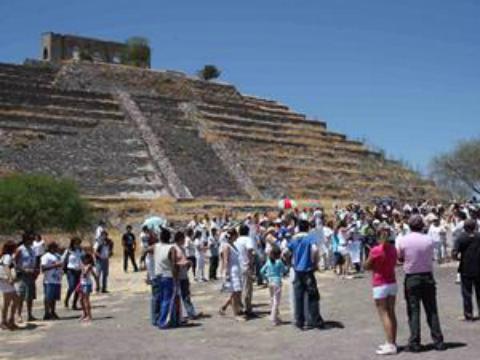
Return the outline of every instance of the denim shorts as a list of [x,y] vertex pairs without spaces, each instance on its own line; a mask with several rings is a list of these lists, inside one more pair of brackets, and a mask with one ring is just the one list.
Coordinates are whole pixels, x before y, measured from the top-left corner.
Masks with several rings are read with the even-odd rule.
[[56,301],[60,300],[61,294],[61,285],[59,284],[44,284],[44,296],[45,300],[50,301]]
[[391,283],[393,284],[387,284],[373,287],[372,291],[373,293],[373,298],[376,300],[384,299],[390,296],[396,296],[398,291],[398,287],[396,283]]
[[91,294],[92,292],[92,284],[82,284],[84,285],[80,285],[80,289],[81,293],[85,294],[88,295],[86,294]]
[[35,282],[36,280],[34,275],[29,273],[25,273],[17,273],[17,280],[18,280],[15,284],[16,289],[18,294],[21,299],[27,301],[36,299],[36,287]]

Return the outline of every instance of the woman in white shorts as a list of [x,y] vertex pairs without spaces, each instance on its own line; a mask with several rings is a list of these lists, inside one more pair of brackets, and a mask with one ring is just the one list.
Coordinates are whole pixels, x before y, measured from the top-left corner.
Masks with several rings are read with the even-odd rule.
[[364,265],[365,269],[371,270],[373,274],[372,278],[373,296],[377,310],[385,332],[386,339],[386,343],[379,346],[376,352],[379,355],[391,355],[397,353],[396,341],[397,331],[397,322],[395,312],[395,304],[397,291],[397,287],[395,273],[395,268],[397,261],[397,255],[395,246],[389,242],[390,236],[390,227],[386,224],[380,226],[378,230],[377,237],[379,245],[373,247],[370,251],[369,256]]
[[245,319],[240,316],[240,311],[241,295],[243,287],[240,266],[240,258],[239,252],[235,246],[234,243],[238,236],[236,231],[233,229],[228,232],[227,242],[223,246],[222,254],[223,268],[225,272],[224,282],[222,286],[222,291],[229,293],[229,297],[219,310],[220,315],[224,315],[228,306],[232,306],[233,313],[237,320],[241,320]]
[[15,313],[18,305],[18,297],[14,285],[13,286],[14,279],[12,270],[14,265],[12,257],[16,250],[16,244],[12,241],[8,241],[3,246],[0,256],[0,293],[3,293],[4,302],[2,309],[0,328],[12,330],[16,329],[17,327],[14,321],[15,317]]

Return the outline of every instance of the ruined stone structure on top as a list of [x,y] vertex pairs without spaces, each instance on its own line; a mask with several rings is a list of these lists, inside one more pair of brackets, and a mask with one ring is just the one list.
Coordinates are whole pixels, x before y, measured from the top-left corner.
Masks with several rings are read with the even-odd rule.
[[[117,64],[121,62],[122,53],[126,51],[126,43],[108,41],[85,37],[73,35],[53,33],[54,32],[47,32],[42,34],[41,45],[41,60],[56,63],[73,59],[78,60],[82,53],[90,55],[93,61]],[[143,67],[149,68],[151,63],[147,63]]]
[[406,199],[427,197],[435,187],[415,173],[369,150],[360,142],[347,139],[345,135],[329,131],[324,122],[314,121],[275,101],[243,95],[232,85],[202,81],[177,72],[147,70],[128,66],[77,62],[68,62],[54,66],[33,66],[0,64],[0,175],[12,172],[39,172],[76,179],[85,195],[96,197],[141,197],[172,196],[179,199],[216,198],[275,199],[284,195],[307,199],[370,199],[376,196],[391,196]]

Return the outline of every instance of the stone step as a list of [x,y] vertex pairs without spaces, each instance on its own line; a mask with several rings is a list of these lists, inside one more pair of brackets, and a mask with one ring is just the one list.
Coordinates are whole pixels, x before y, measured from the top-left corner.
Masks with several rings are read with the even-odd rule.
[[320,154],[318,152],[314,155],[304,155],[303,153],[298,155],[294,154],[283,154],[278,152],[278,150],[270,150],[263,149],[260,151],[254,151],[241,153],[246,157],[250,157],[262,159],[264,161],[268,161],[276,163],[281,163],[285,162],[298,164],[304,166],[323,164],[334,167],[336,166],[357,167],[360,163],[359,159],[341,157],[337,154],[330,152],[324,152]]
[[222,105],[217,105],[209,103],[202,103],[198,105],[199,110],[219,114],[223,114],[242,117],[257,120],[262,120],[294,123],[302,121],[307,121],[313,125],[316,125],[321,127],[325,127],[325,123],[313,121],[309,121],[304,117],[293,113],[283,114],[272,113],[257,109],[252,109],[246,106],[240,105],[236,106]]
[[320,127],[316,125],[310,126],[310,123],[305,123],[296,121],[294,122],[286,122],[262,120],[249,118],[247,117],[230,115],[226,114],[220,114],[212,112],[202,111],[202,116],[210,121],[214,121],[219,123],[232,124],[236,124],[246,126],[254,126],[261,127],[269,129],[304,130],[316,131],[320,132],[324,132],[327,130],[323,127]]
[[47,64],[44,66],[35,66],[19,64],[7,63],[0,62],[0,70],[1,70],[9,71],[7,70],[15,71],[23,71],[33,73],[45,73],[54,74],[58,71],[55,68],[51,67]]
[[33,93],[38,94],[40,89],[43,95],[60,96],[67,98],[80,98],[84,100],[101,101],[105,102],[116,103],[116,102],[111,95],[104,93],[100,93],[87,91],[75,90],[64,90],[56,87],[50,86],[36,86],[35,83],[24,83],[4,81],[0,78],[0,85],[2,85],[1,89],[3,90],[7,89],[10,91],[21,93],[27,93],[25,94]]
[[207,105],[219,107],[229,108],[233,110],[241,111],[250,110],[248,111],[258,112],[269,115],[274,116],[289,117],[295,120],[305,120],[306,116],[303,114],[297,113],[287,108],[280,107],[261,105],[247,101],[243,99],[241,100],[233,100],[227,101],[217,100],[213,100],[206,102]]
[[166,107],[177,107],[179,103],[179,101],[175,99],[171,98],[164,97],[158,96],[152,96],[144,95],[140,96],[138,95],[133,96],[133,97],[136,102],[140,103],[144,106],[162,106],[162,105]]
[[19,123],[46,125],[52,124],[53,125],[66,125],[78,127],[93,127],[98,124],[98,120],[85,118],[64,117],[45,114],[41,114],[24,111],[20,112],[12,112],[8,111],[0,110],[0,120],[4,120]]
[[291,182],[295,182],[299,180],[303,180],[331,174],[340,174],[354,177],[356,176],[360,176],[361,172],[357,169],[346,168],[339,166],[336,167],[332,166],[300,166],[289,163],[266,163],[255,168],[251,163],[251,171],[257,174],[254,178],[263,178],[268,179],[270,174],[283,174],[282,181]]
[[41,67],[20,65],[0,63],[0,74],[7,74],[20,76],[34,79],[35,78],[41,78],[49,82],[53,81],[57,72],[57,70],[51,68],[45,67]]
[[356,145],[363,148],[362,144],[355,143],[351,143],[345,140],[337,138],[336,136],[331,136],[327,131],[308,131],[308,129],[271,129],[273,128],[266,129],[259,127],[237,125],[225,124],[220,124],[213,122],[209,122],[209,127],[214,130],[229,132],[228,131],[270,136],[286,139],[303,140],[314,141],[319,144],[323,143],[324,145],[337,144],[341,144]]
[[318,122],[312,121],[277,122],[275,121],[254,120],[250,118],[220,114],[202,111],[203,117],[212,122],[250,127],[255,127],[274,130],[283,129],[286,131],[298,131],[299,134],[303,133],[310,134],[314,133],[317,134],[321,134],[330,139],[335,139],[341,141],[346,141],[352,144],[356,144],[363,147],[363,143],[357,141],[346,139],[345,135],[330,131],[323,126],[319,127]]
[[33,78],[23,76],[18,74],[2,73],[0,71],[0,85],[3,87],[13,87],[19,85],[34,87],[38,89],[49,89],[52,87],[50,79],[45,79],[41,77],[31,77]]
[[[171,116],[178,112],[177,104],[172,102],[151,101],[151,98],[144,102],[140,98],[136,98],[138,106],[147,120],[149,126],[159,141],[161,146],[179,178],[195,197],[202,196],[228,197],[235,196],[241,197],[245,195],[224,167],[210,145],[200,136],[199,131],[193,122],[181,115]],[[153,111],[152,105],[162,107],[157,111]]]
[[14,131],[25,131],[25,130],[42,133],[46,133],[54,135],[75,135],[79,131],[78,127],[74,127],[55,124],[32,123],[32,122],[29,123],[25,121],[21,122],[9,120],[4,120],[0,115],[0,128],[2,129]]
[[121,121],[125,118],[123,113],[119,111],[102,111],[87,109],[82,109],[52,105],[45,106],[25,105],[17,105],[0,102],[0,110],[14,112],[18,112],[25,111],[33,113],[43,113],[51,115],[66,117],[90,118],[95,119],[103,119]]
[[95,110],[118,111],[118,104],[111,100],[79,97],[66,95],[56,95],[46,94],[43,92],[27,92],[13,91],[8,89],[0,88],[0,102],[19,105],[24,104],[43,106],[52,105],[72,107]]
[[[252,134],[247,131],[236,130],[235,133],[226,131],[211,129],[210,131],[213,135],[242,140],[248,140],[260,143],[275,143],[285,145],[294,146],[305,149],[310,148],[318,148],[325,147],[325,144],[318,144],[318,142],[310,141],[302,139],[281,139],[274,136],[261,135],[257,134]],[[357,146],[357,145],[350,146],[346,143],[339,142],[329,145],[337,151],[339,150],[343,150],[347,152],[358,154],[367,154],[368,150]]]
[[242,95],[246,102],[258,105],[265,106],[272,108],[276,108],[277,109],[286,111],[290,111],[289,107],[287,105],[281,104],[274,100],[265,99],[247,95]]
[[240,154],[242,159],[247,162],[251,159],[261,158],[264,162],[279,161],[283,159],[291,159],[293,161],[309,163],[313,162],[317,164],[319,160],[323,162],[333,162],[337,161],[350,167],[359,166],[367,157],[363,154],[352,153],[343,149],[337,149],[331,146],[315,147],[302,148],[300,152],[298,147],[283,144],[279,146],[275,143],[258,142],[247,139],[242,139],[242,141],[235,141],[227,140],[229,148],[234,152]]

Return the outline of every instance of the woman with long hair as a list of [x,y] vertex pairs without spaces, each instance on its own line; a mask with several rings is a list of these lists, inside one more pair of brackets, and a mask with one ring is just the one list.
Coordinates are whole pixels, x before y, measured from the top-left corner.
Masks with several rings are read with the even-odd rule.
[[387,224],[382,224],[377,231],[378,246],[373,247],[370,251],[369,256],[364,265],[365,269],[371,270],[373,274],[372,278],[373,296],[378,313],[385,332],[386,339],[386,343],[379,346],[376,352],[379,355],[389,355],[397,353],[396,341],[397,331],[397,323],[395,311],[396,294],[398,290],[396,281],[395,268],[397,261],[397,254],[395,246],[390,243],[391,236],[391,227]]
[[222,268],[225,272],[224,279],[224,283],[221,290],[229,293],[229,297],[219,310],[220,315],[224,315],[228,307],[231,306],[234,315],[236,319],[241,321],[245,319],[240,316],[241,310],[241,295],[243,286],[242,283],[242,278],[240,264],[240,253],[234,244],[238,236],[236,229],[230,229],[226,239],[227,241],[222,248],[222,256],[221,256],[223,265]]
[[12,241],[7,241],[3,246],[0,255],[0,293],[3,293],[4,301],[1,316],[0,329],[6,329],[13,330],[17,328],[15,321],[15,314],[19,301],[14,285],[14,277],[12,271],[14,267],[13,256],[16,250],[16,244]]
[[81,245],[82,240],[78,237],[71,238],[69,247],[65,251],[63,255],[62,259],[64,266],[64,270],[67,276],[68,288],[64,301],[64,305],[67,309],[69,306],[69,301],[72,294],[73,294],[73,299],[72,310],[78,310],[77,301],[78,303],[78,292],[75,291],[80,281],[81,274],[82,270],[82,257],[84,254],[83,248],[82,250]]

